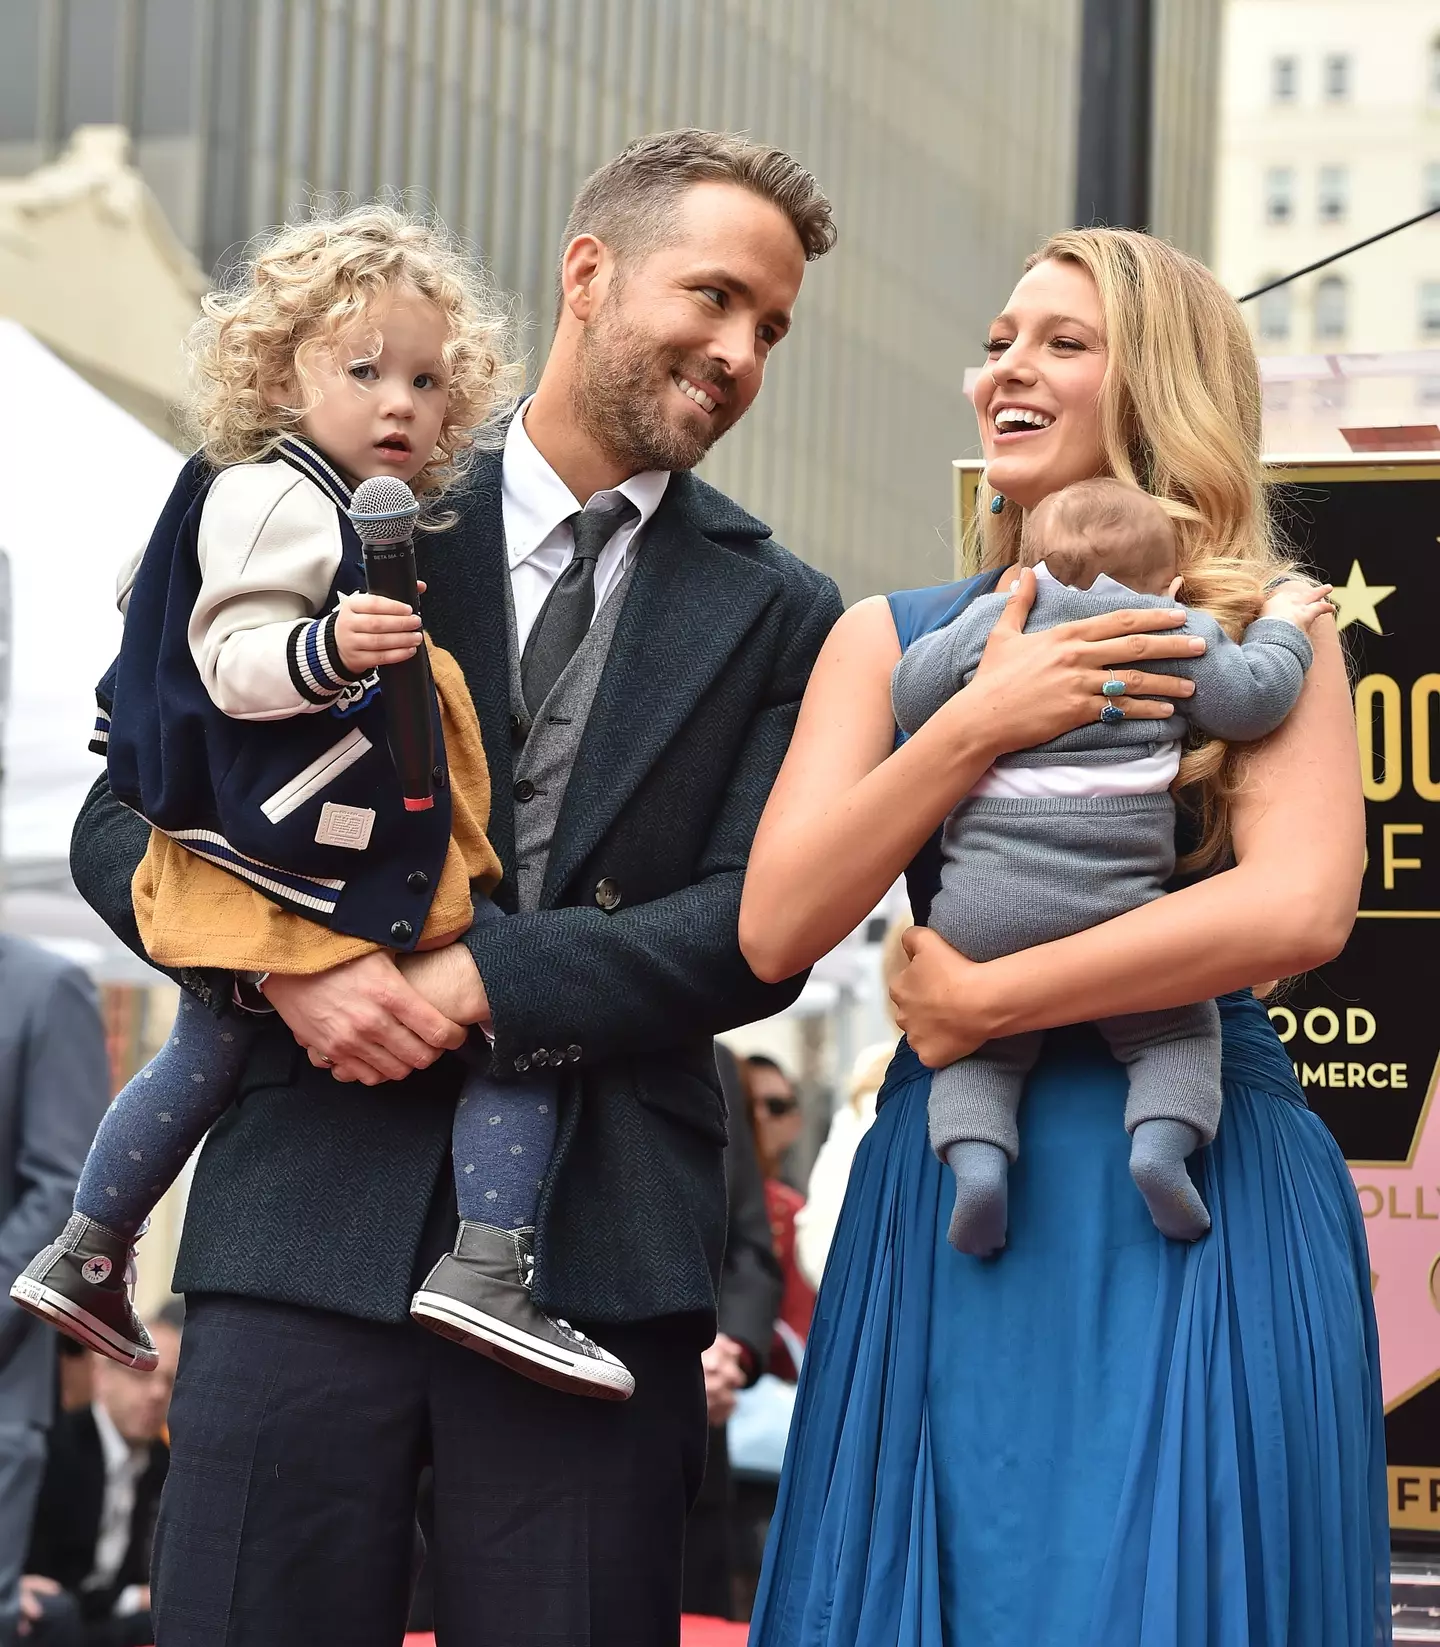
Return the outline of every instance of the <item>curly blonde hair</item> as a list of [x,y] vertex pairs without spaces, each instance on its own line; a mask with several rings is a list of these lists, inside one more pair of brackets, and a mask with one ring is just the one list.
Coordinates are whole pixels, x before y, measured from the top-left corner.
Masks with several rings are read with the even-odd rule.
[[[318,397],[306,378],[305,360],[316,350],[335,350],[344,335],[363,323],[378,302],[403,289],[435,305],[448,323],[443,357],[448,376],[448,406],[434,453],[410,483],[417,496],[432,501],[458,482],[474,449],[495,445],[523,384],[524,366],[516,357],[510,309],[483,269],[437,220],[415,216],[382,201],[335,213],[319,212],[304,224],[285,226],[255,241],[226,287],[207,294],[187,341],[193,381],[190,409],[203,452],[216,469],[261,459],[299,425]],[[301,389],[300,406],[277,403],[292,387]]]
[[[1270,583],[1294,571],[1275,533],[1263,492],[1261,386],[1254,348],[1238,306],[1204,265],[1157,238],[1135,231],[1093,227],[1054,234],[1025,262],[1026,271],[1045,261],[1069,262],[1090,274],[1100,298],[1108,358],[1098,404],[1106,474],[1152,494],[1174,523],[1185,604],[1209,612],[1234,639],[1257,616]],[[1181,867],[1198,870],[1218,865],[1230,844],[1230,805],[1242,786],[1245,750],[1214,739],[1195,743],[1184,755],[1176,787],[1198,814],[1200,842]],[[1014,508],[991,514],[992,489],[982,480],[974,516],[979,562],[989,569],[1019,561],[1022,514]]]

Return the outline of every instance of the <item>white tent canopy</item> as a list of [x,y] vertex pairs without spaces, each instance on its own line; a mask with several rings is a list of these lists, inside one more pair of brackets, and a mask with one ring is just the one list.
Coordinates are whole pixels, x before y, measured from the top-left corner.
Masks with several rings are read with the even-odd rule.
[[183,460],[178,452],[101,394],[12,321],[0,319],[0,381],[7,387],[0,408],[0,546],[9,556],[12,588],[11,694],[5,734],[5,763],[0,845],[6,860],[64,859],[78,806],[101,766],[86,746],[94,718],[94,686],[116,653],[121,627],[114,596],[117,568],[148,537]]

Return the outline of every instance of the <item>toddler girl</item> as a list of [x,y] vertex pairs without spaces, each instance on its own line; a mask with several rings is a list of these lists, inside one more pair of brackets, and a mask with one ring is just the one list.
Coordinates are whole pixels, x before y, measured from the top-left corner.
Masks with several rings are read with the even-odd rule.
[[[154,826],[133,886],[137,925],[151,959],[171,969],[219,967],[243,974],[315,974],[381,947],[402,953],[451,943],[476,919],[500,917],[488,898],[501,869],[487,838],[489,779],[476,716],[455,660],[429,645],[438,750],[433,809],[407,810],[386,742],[379,668],[409,659],[425,643],[417,612],[365,592],[361,547],[347,512],[358,483],[381,474],[406,482],[431,507],[457,480],[470,447],[512,410],[522,368],[509,357],[507,320],[494,292],[438,227],[376,205],[277,232],[248,263],[231,291],[209,295],[191,339],[201,449],[186,467],[120,600],[127,620],[120,655],[102,685],[95,747],[106,753],[112,791]],[[156,1354],[128,1296],[131,1248],[156,1200],[233,1097],[260,1019],[243,1013],[214,1016],[183,994],[171,1040],[118,1097],[102,1124],[79,1182],[73,1217],[11,1288],[17,1302],[107,1357],[151,1368]],[[634,1385],[625,1366],[579,1332],[540,1313],[529,1296],[535,1204],[555,1138],[556,1080],[542,1075],[500,1086],[471,1070],[458,1100],[452,1146],[461,1235],[411,1302],[418,1322],[558,1389],[623,1400]]]

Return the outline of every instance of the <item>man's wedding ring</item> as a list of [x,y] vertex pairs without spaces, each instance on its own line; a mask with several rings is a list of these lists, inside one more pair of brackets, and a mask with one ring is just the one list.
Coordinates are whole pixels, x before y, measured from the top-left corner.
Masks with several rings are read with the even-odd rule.
[[1101,690],[1104,696],[1108,698],[1114,698],[1123,695],[1126,689],[1125,683],[1116,677],[1104,681]]
[[323,1054],[317,1054],[317,1062],[320,1067],[329,1068],[333,1067],[334,1061],[330,1056]]

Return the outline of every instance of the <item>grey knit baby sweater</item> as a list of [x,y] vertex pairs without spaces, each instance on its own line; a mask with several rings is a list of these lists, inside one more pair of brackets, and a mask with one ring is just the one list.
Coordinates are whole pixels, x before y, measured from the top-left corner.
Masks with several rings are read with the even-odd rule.
[[[1261,738],[1279,726],[1296,702],[1313,655],[1307,636],[1295,625],[1280,619],[1261,618],[1247,628],[1242,644],[1232,640],[1209,614],[1188,610],[1186,624],[1169,634],[1201,636],[1207,643],[1206,653],[1194,658],[1146,661],[1145,671],[1183,676],[1195,681],[1195,696],[1177,703],[1177,714],[1165,720],[1127,720],[1111,725],[1098,720],[1103,701],[1097,696],[1096,721],[1039,746],[1001,756],[996,765],[1107,764],[1156,752],[1162,746],[1185,737],[1192,725],[1209,736],[1243,742]],[[995,593],[976,598],[947,626],[918,640],[906,651],[892,678],[892,698],[897,724],[912,734],[974,676],[990,632],[1006,605],[1007,595]],[[1170,597],[1137,593],[1102,575],[1088,592],[1042,578],[1025,627],[1027,633],[1124,609],[1186,610]]]

